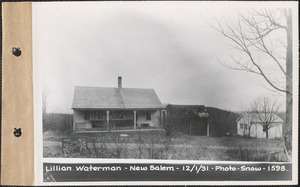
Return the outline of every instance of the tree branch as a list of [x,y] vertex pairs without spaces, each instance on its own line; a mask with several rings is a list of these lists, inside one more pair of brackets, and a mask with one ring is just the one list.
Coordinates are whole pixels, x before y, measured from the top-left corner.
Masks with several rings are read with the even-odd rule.
[[[286,27],[280,24],[281,19],[276,17],[276,11],[266,10],[266,9],[262,12],[252,10],[252,17],[247,17],[241,13],[238,17],[237,25],[231,23],[225,22],[225,28],[220,21],[216,20],[218,27],[212,26],[224,36],[230,40],[235,44],[234,48],[245,53],[248,57],[250,63],[243,63],[240,59],[238,60],[231,56],[232,59],[237,66],[237,67],[230,66],[220,63],[225,67],[236,70],[241,70],[257,74],[263,77],[264,80],[274,89],[280,92],[286,93],[290,93],[290,91],[282,88],[269,77],[267,76],[265,71],[259,62],[254,58],[255,51],[253,51],[253,47],[269,56],[275,63],[279,69],[285,77],[287,76],[286,71],[283,67],[278,58],[274,53],[273,44],[271,38],[270,41],[271,49],[268,47],[264,38],[268,36],[272,32],[280,28],[284,28]],[[267,21],[262,21],[255,18],[255,15],[265,19]],[[281,15],[284,15],[281,9]],[[226,26],[227,31],[228,32],[224,31]],[[252,64],[251,66],[248,64]]]

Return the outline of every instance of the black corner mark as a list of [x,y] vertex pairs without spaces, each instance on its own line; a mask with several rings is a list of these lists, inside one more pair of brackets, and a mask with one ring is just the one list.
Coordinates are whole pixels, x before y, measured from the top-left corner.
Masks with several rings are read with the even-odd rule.
[[19,137],[22,135],[21,128],[16,129],[18,128],[14,128],[14,136]]
[[12,50],[13,55],[16,55],[14,56],[19,57],[21,54],[22,53],[20,48],[18,47],[13,47]]

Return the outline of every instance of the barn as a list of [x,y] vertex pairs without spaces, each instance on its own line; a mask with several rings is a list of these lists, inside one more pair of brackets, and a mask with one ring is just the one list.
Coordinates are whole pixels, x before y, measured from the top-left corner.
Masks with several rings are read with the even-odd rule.
[[209,136],[208,114],[206,110],[204,105],[177,105],[169,104],[166,106],[168,122],[167,129],[168,130],[170,130],[184,133],[188,135],[205,136]]
[[206,106],[206,109],[209,114],[209,118],[208,122],[210,127],[210,136],[222,137],[223,136],[233,136],[237,135],[236,121],[240,116],[241,115],[234,112],[221,109],[213,107]]

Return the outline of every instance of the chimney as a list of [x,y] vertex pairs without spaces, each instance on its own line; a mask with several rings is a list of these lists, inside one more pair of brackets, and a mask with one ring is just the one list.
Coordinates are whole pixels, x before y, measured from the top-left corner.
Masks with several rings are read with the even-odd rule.
[[118,78],[118,88],[122,88],[122,77],[120,75]]

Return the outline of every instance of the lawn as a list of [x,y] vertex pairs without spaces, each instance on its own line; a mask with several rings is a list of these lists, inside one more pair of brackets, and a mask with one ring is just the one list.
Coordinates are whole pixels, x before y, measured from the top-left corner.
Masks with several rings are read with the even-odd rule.
[[[43,153],[45,157],[72,157],[95,158],[121,158],[144,159],[161,159],[184,160],[207,160],[230,161],[287,161],[286,155],[283,153],[282,140],[252,139],[245,139],[241,137],[217,137],[195,136],[190,136],[180,133],[173,133],[168,137],[163,130],[155,130],[153,131],[119,132],[85,133],[62,133],[51,131],[44,132]],[[87,149],[80,152],[69,154],[62,153],[62,138],[77,138],[79,137],[87,137]]]

